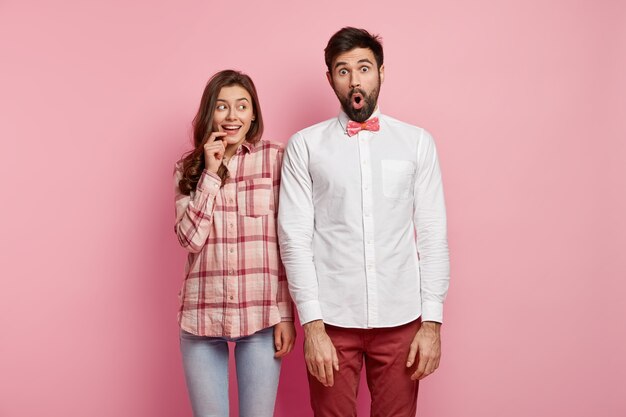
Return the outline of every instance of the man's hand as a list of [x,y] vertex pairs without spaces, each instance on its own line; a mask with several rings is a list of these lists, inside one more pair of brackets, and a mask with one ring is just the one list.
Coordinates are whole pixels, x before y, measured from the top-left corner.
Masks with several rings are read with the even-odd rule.
[[295,342],[296,336],[295,328],[293,322],[289,321],[282,321],[274,326],[274,341],[276,350],[275,358],[280,358],[290,353],[293,348]]
[[333,369],[338,372],[339,366],[337,354],[330,338],[325,331],[324,323],[320,320],[316,320],[303,325],[304,333],[304,356],[308,371],[323,385],[327,387],[332,387],[334,383]]
[[420,329],[417,332],[411,344],[406,366],[411,367],[415,361],[416,354],[419,354],[418,359],[418,365],[416,370],[411,376],[411,380],[421,380],[434,372],[438,368],[441,355],[440,323],[432,322],[422,322]]

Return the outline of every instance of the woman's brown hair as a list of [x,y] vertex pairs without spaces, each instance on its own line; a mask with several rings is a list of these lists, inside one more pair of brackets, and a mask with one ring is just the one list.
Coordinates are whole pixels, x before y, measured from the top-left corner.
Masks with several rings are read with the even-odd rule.
[[[237,85],[245,89],[251,96],[255,119],[246,135],[246,142],[255,143],[261,139],[264,127],[257,92],[253,82],[249,76],[238,71],[232,70],[223,70],[212,76],[205,87],[197,114],[193,120],[193,136],[194,148],[182,157],[182,177],[179,183],[180,192],[188,196],[195,189],[205,167],[204,152],[204,146],[212,131],[213,119],[217,98],[222,88]],[[217,172],[223,183],[229,173],[223,164]]]

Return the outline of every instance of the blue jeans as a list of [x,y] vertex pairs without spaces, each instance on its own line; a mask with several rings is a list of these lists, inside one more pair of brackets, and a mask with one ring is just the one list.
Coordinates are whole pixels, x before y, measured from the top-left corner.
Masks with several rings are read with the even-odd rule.
[[228,338],[196,336],[183,330],[180,331],[180,344],[186,381],[193,411],[195,417],[229,417],[228,384],[228,368],[229,354],[227,341],[235,342],[235,359],[238,385],[239,417],[272,417],[273,415],[281,364],[280,359],[274,358],[274,348],[273,327],[269,327],[250,336],[232,339]]

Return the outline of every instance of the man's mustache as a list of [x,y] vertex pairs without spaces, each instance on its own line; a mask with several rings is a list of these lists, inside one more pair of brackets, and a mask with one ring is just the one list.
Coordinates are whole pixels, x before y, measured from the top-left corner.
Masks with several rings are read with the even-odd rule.
[[354,94],[357,93],[361,94],[364,98],[368,96],[367,95],[365,91],[359,88],[355,88],[351,89],[348,96],[350,97]]

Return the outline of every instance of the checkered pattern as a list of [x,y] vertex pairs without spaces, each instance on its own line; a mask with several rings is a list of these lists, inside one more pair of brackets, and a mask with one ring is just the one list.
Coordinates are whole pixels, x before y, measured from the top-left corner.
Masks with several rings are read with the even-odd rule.
[[181,245],[189,251],[185,272],[185,280],[179,295],[181,304],[178,317],[181,328],[191,333],[204,336],[237,337],[247,336],[282,321],[293,321],[293,310],[277,240],[277,221],[280,172],[283,154],[283,145],[262,141],[254,145],[245,142],[227,164],[231,175],[221,188],[219,177],[204,170],[195,192],[188,196],[181,193],[177,184],[182,176],[180,163],[175,170],[176,214],[175,230]]

